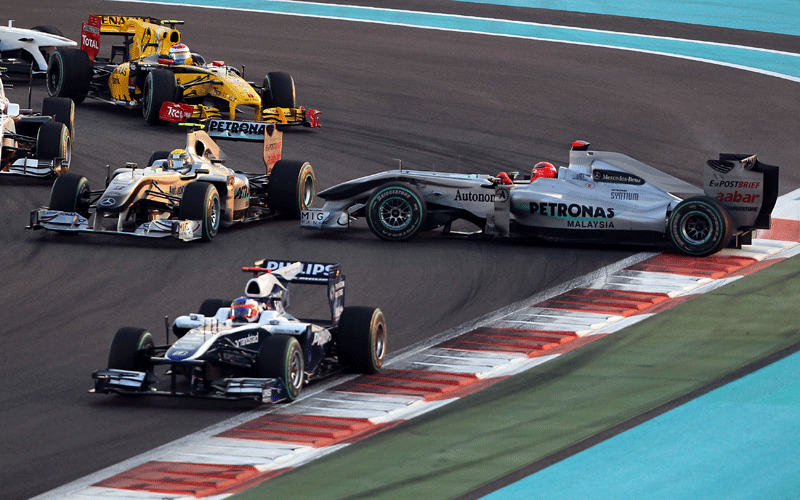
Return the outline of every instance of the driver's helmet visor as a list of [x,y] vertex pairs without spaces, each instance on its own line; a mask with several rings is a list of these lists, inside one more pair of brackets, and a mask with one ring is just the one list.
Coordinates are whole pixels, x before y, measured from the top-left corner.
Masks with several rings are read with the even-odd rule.
[[239,305],[233,305],[231,308],[231,313],[230,318],[237,322],[248,322],[253,320],[258,314],[258,310],[254,305],[250,304],[243,304]]

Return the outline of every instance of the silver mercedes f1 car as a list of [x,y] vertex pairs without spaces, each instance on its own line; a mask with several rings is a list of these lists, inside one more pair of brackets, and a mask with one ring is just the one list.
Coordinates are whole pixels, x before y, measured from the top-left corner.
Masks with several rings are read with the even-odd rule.
[[590,150],[587,141],[576,141],[572,144],[569,165],[558,169],[549,164],[552,176],[537,177],[536,168],[530,177],[503,173],[497,177],[481,174],[458,174],[405,170],[387,171],[346,182],[317,193],[326,202],[322,208],[302,210],[301,227],[339,231],[347,230],[356,216],[364,216],[370,229],[379,238],[390,241],[408,240],[421,231],[443,227],[443,234],[457,234],[450,229],[453,222],[462,218],[479,228],[468,234],[490,237],[533,237],[557,241],[657,244],[668,240],[679,252],[693,256],[710,255],[729,245],[738,247],[750,243],[754,229],[767,229],[778,194],[778,167],[764,164],[753,155],[720,154],[719,159],[705,162],[703,188],[696,187],[623,154]]
[[[110,347],[107,368],[93,372],[94,388],[89,392],[133,395],[162,395],[234,400],[251,399],[261,402],[294,401],[306,383],[349,369],[363,373],[375,373],[381,368],[386,352],[387,328],[381,309],[369,307],[345,307],[345,281],[338,264],[307,262],[286,263],[273,260],[263,260],[242,269],[255,275],[245,285],[245,296],[235,300],[207,299],[200,307],[198,313],[180,316],[173,322],[172,331],[179,339],[169,346],[169,329],[166,344],[157,345],[149,330],[128,327],[117,330]],[[286,311],[289,301],[288,286],[291,282],[327,285],[331,320],[299,320]]]

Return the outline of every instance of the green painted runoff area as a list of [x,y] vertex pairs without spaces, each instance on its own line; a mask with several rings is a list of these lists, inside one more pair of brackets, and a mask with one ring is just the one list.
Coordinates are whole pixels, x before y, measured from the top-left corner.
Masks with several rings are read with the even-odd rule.
[[[800,296],[800,257],[794,257],[693,299],[618,332],[602,338],[478,392],[271,479],[231,498],[237,499],[304,498],[329,499],[447,499],[459,497],[517,470],[520,479],[534,471],[527,467],[540,460],[551,462],[554,454],[566,455],[623,431],[628,426],[669,409],[674,401],[686,402],[686,394],[699,395],[717,386],[735,372],[744,375],[753,364],[757,365],[777,353],[791,351],[800,341],[797,303]],[[527,492],[527,498],[548,498],[547,489]],[[715,459],[747,461],[748,456],[723,456]],[[614,484],[596,485],[613,492]],[[602,469],[603,461],[593,466]]]

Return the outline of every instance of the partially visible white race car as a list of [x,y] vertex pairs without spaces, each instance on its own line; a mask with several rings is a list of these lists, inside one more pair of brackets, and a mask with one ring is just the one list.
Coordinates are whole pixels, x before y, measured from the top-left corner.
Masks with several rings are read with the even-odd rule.
[[26,65],[32,65],[31,70],[34,74],[44,74],[47,70],[49,56],[59,47],[77,47],[77,42],[63,36],[58,28],[51,26],[37,26],[31,29],[18,28],[13,26],[13,21],[9,21],[7,26],[0,26],[0,59],[13,59]]
[[42,113],[35,113],[29,109],[21,109],[19,104],[11,103],[5,95],[1,79],[0,81],[0,175],[11,175],[44,178],[60,175],[68,170],[70,164],[72,148],[72,134],[74,126],[74,103],[68,98],[45,98],[43,102]]

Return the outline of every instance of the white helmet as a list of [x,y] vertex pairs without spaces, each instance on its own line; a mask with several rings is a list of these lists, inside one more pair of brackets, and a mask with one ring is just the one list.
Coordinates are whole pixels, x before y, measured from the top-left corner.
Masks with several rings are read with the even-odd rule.
[[229,318],[234,322],[238,323],[253,322],[257,321],[259,316],[260,311],[259,302],[253,299],[245,297],[241,297],[233,301],[230,308],[230,314]]
[[184,43],[179,43],[172,46],[169,51],[169,55],[171,56],[175,64],[188,64],[187,61],[191,56],[190,50]]

